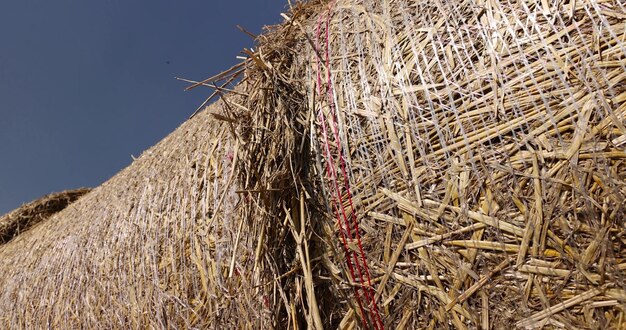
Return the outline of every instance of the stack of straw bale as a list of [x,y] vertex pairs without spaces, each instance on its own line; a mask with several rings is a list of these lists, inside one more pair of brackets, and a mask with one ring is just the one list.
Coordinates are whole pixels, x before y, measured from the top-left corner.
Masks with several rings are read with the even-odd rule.
[[486,328],[622,328],[626,322],[626,211],[626,7],[618,0],[540,1],[503,1],[316,0],[292,6],[283,24],[267,29],[242,64],[190,87],[209,86],[219,98],[119,174],[65,210],[0,246],[0,324],[13,327],[298,328]]

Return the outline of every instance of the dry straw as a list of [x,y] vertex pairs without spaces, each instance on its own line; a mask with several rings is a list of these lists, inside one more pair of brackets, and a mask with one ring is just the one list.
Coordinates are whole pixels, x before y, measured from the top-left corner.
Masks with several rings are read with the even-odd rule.
[[0,218],[0,244],[6,243],[23,232],[35,225],[45,220],[62,210],[92,189],[87,188],[78,188],[80,189],[68,190],[62,192],[49,194],[34,201],[26,204],[15,210],[1,217]]
[[626,322],[625,201],[626,197],[626,7],[617,0],[557,1],[468,1],[347,0],[313,1],[293,6],[282,24],[257,37],[258,45],[239,66],[190,87],[210,86],[221,99],[207,107],[122,172],[63,211],[0,247],[0,323],[10,328],[71,327],[102,328],[381,328],[469,329],[534,328],[621,328]]

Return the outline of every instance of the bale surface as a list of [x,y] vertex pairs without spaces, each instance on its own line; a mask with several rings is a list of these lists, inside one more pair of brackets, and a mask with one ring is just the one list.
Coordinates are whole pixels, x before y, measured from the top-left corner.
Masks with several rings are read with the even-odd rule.
[[245,50],[248,58],[228,71],[192,85],[213,87],[221,100],[204,109],[119,174],[65,210],[0,247],[0,324],[10,328],[319,328],[497,329],[522,328],[590,329],[622,328],[626,321],[625,199],[626,191],[626,8],[618,0],[578,1],[486,1],[337,0],[308,2],[294,6],[282,23],[258,37],[256,50]]
[[228,127],[204,112],[186,123],[154,147],[145,152],[130,166],[71,206],[0,246],[0,327],[4,329],[45,329],[204,328],[214,325],[256,328],[275,325],[265,305],[272,290],[272,286],[256,286],[268,282],[267,272],[253,271],[253,259],[246,255],[256,237],[240,222],[249,220],[235,211],[237,200],[233,185],[229,185],[232,163],[236,153],[226,131]]
[[[286,25],[263,37],[259,50],[249,62],[254,66],[243,85],[248,96],[244,103],[232,103],[233,118],[237,118],[248,151],[242,177],[261,179],[241,182],[248,189],[278,187],[291,176],[307,197],[309,247],[315,249],[297,258],[320,261],[307,269],[318,286],[329,282],[338,306],[303,307],[309,325],[316,326],[316,313],[330,316],[325,326],[388,328],[511,328],[515,327],[590,328],[620,327],[624,322],[626,261],[623,257],[626,184],[625,148],[626,82],[625,7],[618,1],[536,2],[481,1],[343,1],[312,3],[292,13]],[[286,215],[273,213],[275,223]],[[268,214],[283,207],[267,207]]]
[[52,193],[22,206],[15,210],[0,217],[0,244],[4,244],[36,224],[41,222],[47,219],[56,213],[64,209],[76,200],[91,190],[88,188],[80,188],[56,193]]

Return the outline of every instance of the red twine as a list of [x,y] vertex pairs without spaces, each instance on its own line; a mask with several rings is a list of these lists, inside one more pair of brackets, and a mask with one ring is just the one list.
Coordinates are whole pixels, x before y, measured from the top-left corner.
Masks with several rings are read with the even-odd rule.
[[[368,327],[367,315],[363,303],[363,298],[366,300],[369,317],[375,329],[384,329],[377,305],[375,294],[371,284],[371,279],[359,231],[358,221],[352,198],[348,174],[337,125],[336,107],[330,72],[330,41],[329,26],[333,2],[329,6],[326,16],[325,27],[325,45],[326,95],[330,110],[329,126],[332,130],[333,136],[337,146],[336,158],[331,153],[327,127],[327,119],[320,107],[318,116],[321,124],[324,147],[324,155],[326,159],[326,170],[333,192],[332,205],[340,231],[341,240],[346,258],[347,265],[353,282],[360,282],[353,288],[362,318],[364,327]],[[317,93],[322,96],[322,76],[320,68],[321,64],[317,57]],[[317,54],[321,54],[319,44],[322,15],[317,21],[316,40]],[[337,170],[334,163],[339,160],[340,168],[343,179],[343,188],[338,181]],[[357,241],[359,253],[348,248],[348,240],[355,240]],[[350,212],[346,212],[342,188],[345,192]]]

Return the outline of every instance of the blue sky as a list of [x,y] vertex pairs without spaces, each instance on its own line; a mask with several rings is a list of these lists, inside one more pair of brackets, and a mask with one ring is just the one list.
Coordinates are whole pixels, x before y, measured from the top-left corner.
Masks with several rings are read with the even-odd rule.
[[281,22],[280,13],[286,11],[287,0],[252,0],[230,1],[217,0],[151,1],[116,0],[57,0],[53,1],[5,0],[0,5],[0,215],[48,193],[86,186],[94,188],[132,162],[131,154],[137,156],[179,126],[212,91],[205,88],[183,91],[187,84],[173,79],[179,77],[200,80],[220,72],[236,63],[240,50],[254,46],[252,39],[238,30],[236,24],[254,33],[260,33],[262,26]]

